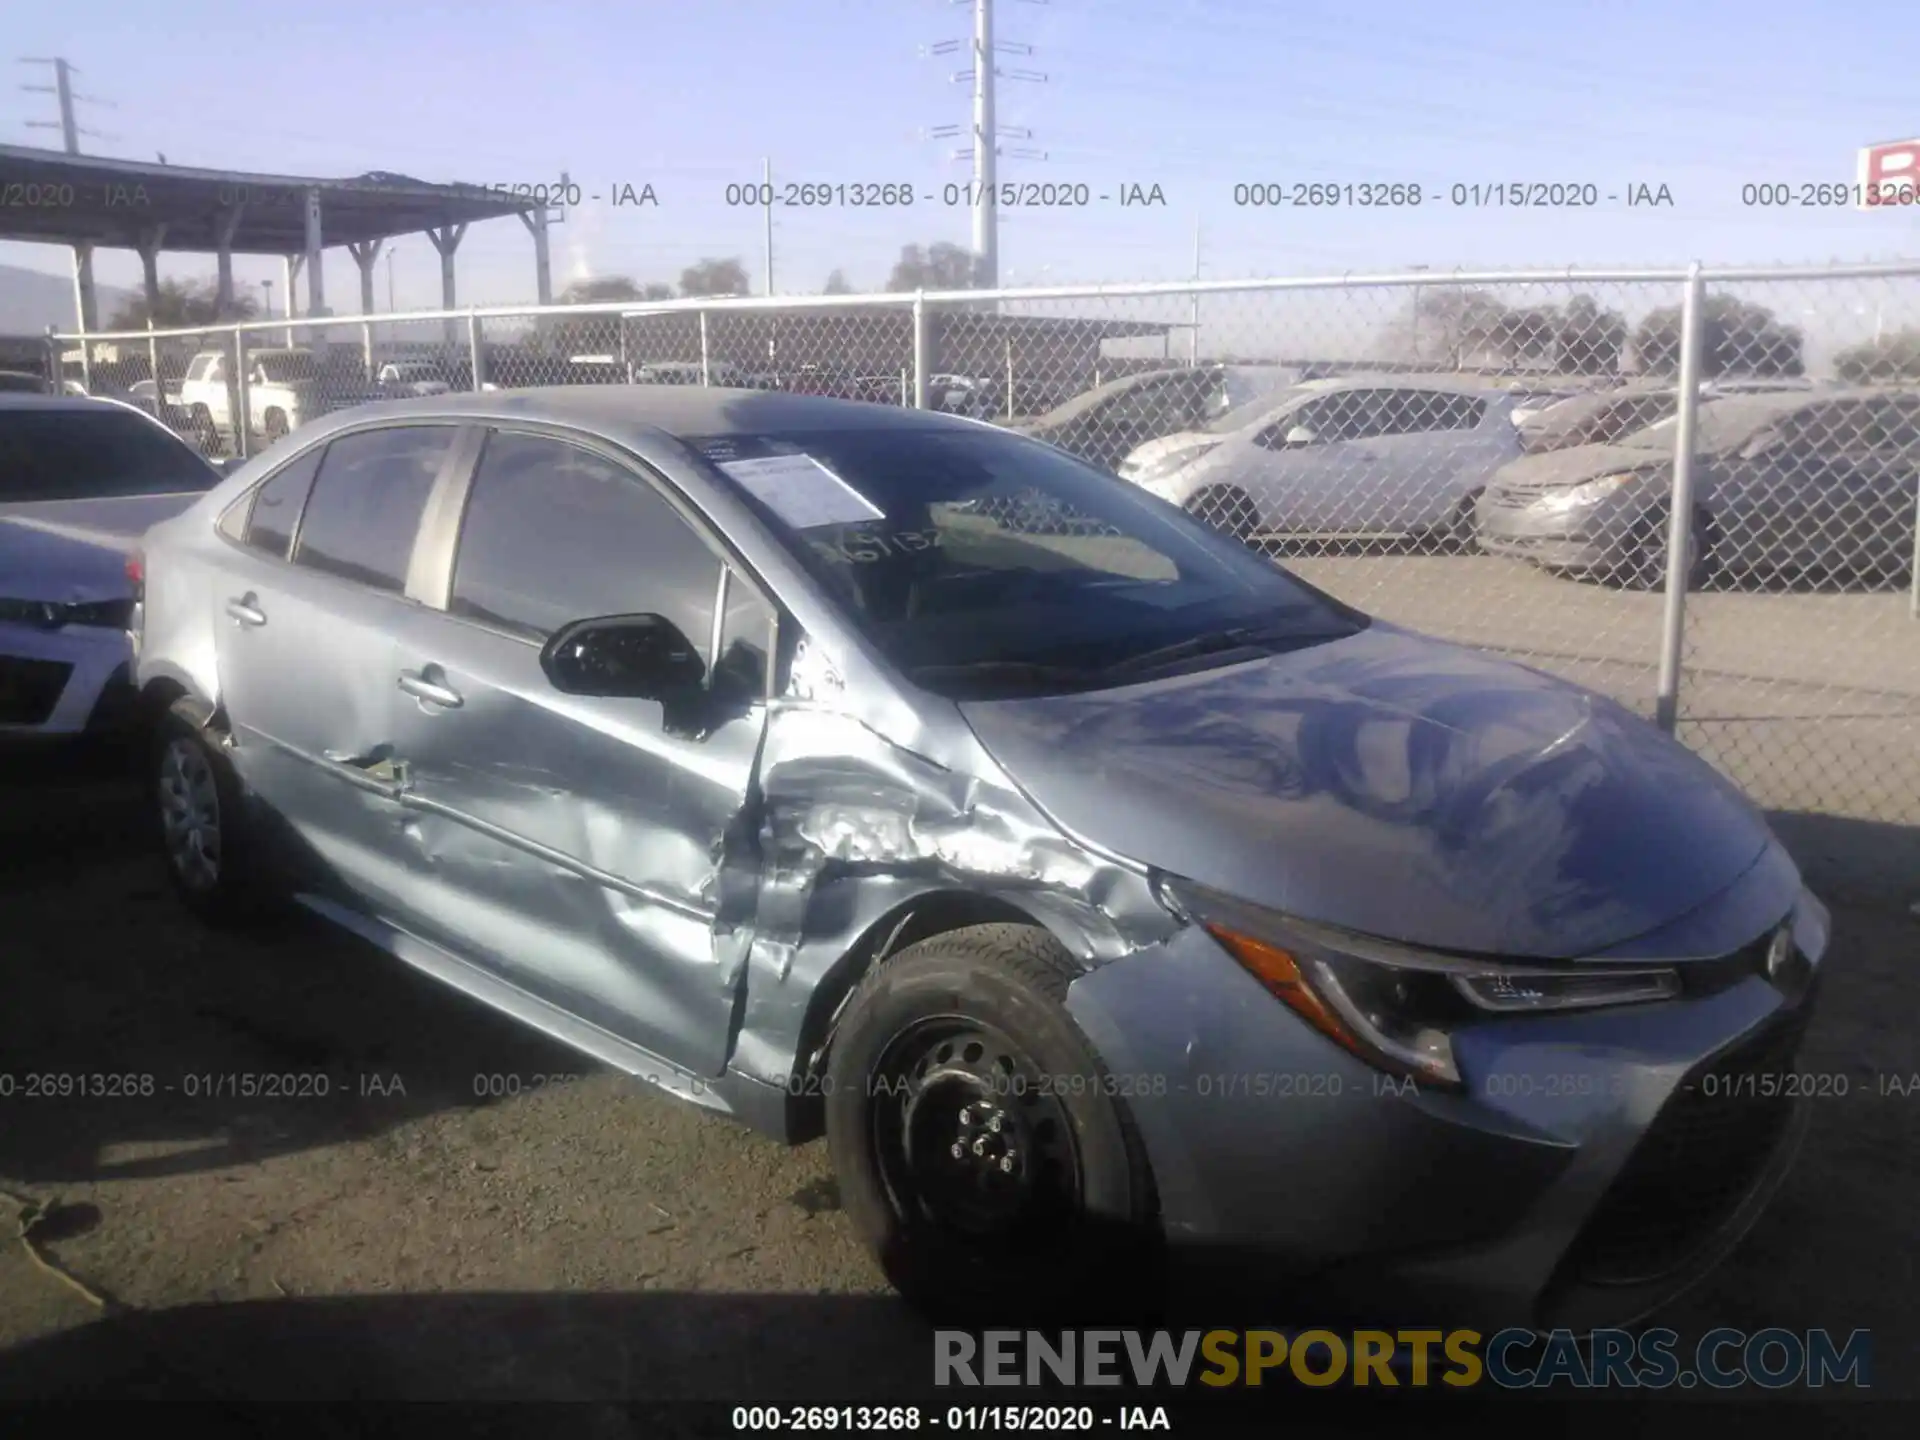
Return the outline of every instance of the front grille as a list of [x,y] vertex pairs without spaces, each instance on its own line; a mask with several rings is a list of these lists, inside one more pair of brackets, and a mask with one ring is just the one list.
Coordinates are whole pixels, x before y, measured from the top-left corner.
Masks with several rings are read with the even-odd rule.
[[1779,1024],[1689,1074],[1656,1118],[1571,1251],[1566,1267],[1574,1278],[1593,1284],[1629,1284],[1657,1278],[1683,1265],[1736,1210],[1753,1187],[1791,1118],[1795,1098],[1783,1077],[1795,1072],[1805,1014]]
[[0,723],[16,725],[37,725],[43,723],[53,711],[66,685],[72,669],[69,663],[27,658],[0,656]]

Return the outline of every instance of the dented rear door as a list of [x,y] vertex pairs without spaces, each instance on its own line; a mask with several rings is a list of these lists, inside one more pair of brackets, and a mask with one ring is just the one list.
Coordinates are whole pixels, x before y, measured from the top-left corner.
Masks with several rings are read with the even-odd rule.
[[545,638],[572,619],[654,612],[673,620],[703,654],[731,651],[732,674],[764,663],[771,623],[766,607],[732,574],[700,528],[644,476],[607,452],[548,435],[499,431],[489,436],[465,498],[443,606],[418,608],[398,630],[396,751],[406,762],[407,925],[520,988],[694,1073],[721,1074],[740,973],[714,935],[723,867],[752,850],[743,815],[765,719],[764,680],[698,717],[668,716],[656,701],[567,696],[552,689],[538,661]]

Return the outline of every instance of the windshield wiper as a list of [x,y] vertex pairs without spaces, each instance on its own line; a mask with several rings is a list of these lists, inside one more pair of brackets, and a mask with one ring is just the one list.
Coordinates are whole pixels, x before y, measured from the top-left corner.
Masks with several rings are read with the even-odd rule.
[[905,672],[911,679],[939,681],[959,678],[989,680],[1030,680],[1041,682],[1085,683],[1098,679],[1102,672],[1088,668],[1021,660],[982,659],[968,662],[938,663],[909,667]]
[[1304,629],[1289,625],[1263,624],[1206,632],[1181,641],[1134,653],[1102,668],[1107,675],[1138,673],[1189,659],[1241,651],[1273,651],[1340,637],[1347,631],[1334,628]]

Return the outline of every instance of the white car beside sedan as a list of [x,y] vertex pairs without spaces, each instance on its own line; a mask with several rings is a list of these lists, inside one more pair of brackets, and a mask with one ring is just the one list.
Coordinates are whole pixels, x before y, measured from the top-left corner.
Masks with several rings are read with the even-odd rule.
[[1119,476],[1243,539],[1271,536],[1387,537],[1432,536],[1457,544],[1471,540],[1476,497],[1495,471],[1522,453],[1511,415],[1518,398],[1507,389],[1453,381],[1394,377],[1347,376],[1303,383],[1230,410],[1202,429],[1169,436],[1138,447],[1119,465]]
[[0,393],[0,739],[34,736],[68,737],[112,727],[130,715],[131,624],[138,593],[128,558],[148,526],[183,510],[220,479],[220,472],[164,426],[133,406],[112,400]]

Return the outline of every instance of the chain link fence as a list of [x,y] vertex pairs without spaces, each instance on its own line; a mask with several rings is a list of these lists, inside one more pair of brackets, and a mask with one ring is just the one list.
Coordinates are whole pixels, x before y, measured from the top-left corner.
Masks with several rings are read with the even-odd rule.
[[[158,376],[157,414],[210,454],[252,454],[317,417],[353,406],[457,390],[587,384],[728,386],[932,408],[1014,428],[1079,455],[1261,549],[1314,583],[1380,618],[1517,659],[1611,695],[1680,735],[1768,807],[1908,826],[1920,824],[1920,589],[1916,577],[1915,475],[1920,475],[1920,264],[1836,268],[1384,276],[985,292],[659,302],[263,323],[196,332],[49,338],[49,363],[99,393],[125,392],[129,375]],[[997,523],[1029,533],[1086,534],[1086,520],[1018,497],[994,501]]]

